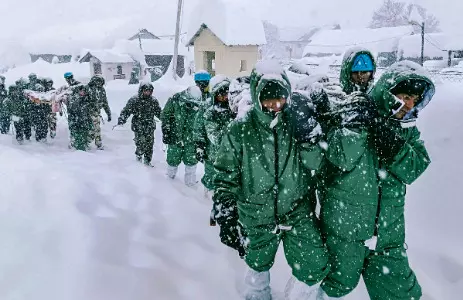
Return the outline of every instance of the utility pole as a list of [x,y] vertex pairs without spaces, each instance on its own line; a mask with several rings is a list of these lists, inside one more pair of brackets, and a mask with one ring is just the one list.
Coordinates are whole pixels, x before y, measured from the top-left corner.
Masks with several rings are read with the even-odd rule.
[[173,77],[176,81],[177,77],[177,72],[178,52],[179,47],[180,29],[180,24],[182,9],[183,0],[178,0],[178,4],[177,19],[176,23],[175,40],[174,46],[173,65]]
[[420,62],[422,67],[424,63],[424,53],[425,37],[425,24],[426,23],[422,22],[421,27],[421,39],[422,37],[421,45],[421,58]]

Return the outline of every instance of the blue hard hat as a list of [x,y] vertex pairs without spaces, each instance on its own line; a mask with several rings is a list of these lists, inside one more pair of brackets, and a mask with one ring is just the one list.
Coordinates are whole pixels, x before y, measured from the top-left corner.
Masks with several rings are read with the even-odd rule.
[[73,77],[73,73],[71,72],[67,72],[64,74],[64,78],[68,78]]
[[200,71],[200,72],[195,73],[194,78],[195,81],[210,81],[211,77],[211,76],[208,72],[204,71]]
[[367,54],[363,53],[356,56],[351,70],[353,72],[373,72],[374,68],[372,58]]

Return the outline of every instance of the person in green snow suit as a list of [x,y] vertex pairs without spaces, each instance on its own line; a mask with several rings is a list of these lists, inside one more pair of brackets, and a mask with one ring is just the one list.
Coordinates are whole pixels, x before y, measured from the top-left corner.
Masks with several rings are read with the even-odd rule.
[[404,209],[406,189],[406,185],[412,184],[428,167],[430,160],[419,132],[413,122],[417,115],[429,102],[434,94],[435,88],[429,76],[418,64],[406,61],[402,61],[391,66],[381,77],[368,96],[360,94],[355,95],[360,107],[358,116],[352,120],[353,126],[334,128],[328,133],[328,149],[326,153],[327,166],[320,216],[322,228],[330,254],[332,269],[322,285],[324,299],[339,298],[348,294],[356,287],[362,274],[371,300],[393,300],[420,299],[422,292],[415,275],[410,267],[406,253]]
[[70,148],[82,151],[87,151],[89,148],[89,139],[92,128],[91,113],[91,106],[89,90],[88,86],[81,84],[71,87],[72,93],[68,99],[67,103],[66,103],[68,115],[68,120],[70,135]]
[[[291,96],[291,88],[287,75],[277,62],[259,62],[252,72],[250,86],[253,106],[243,118],[233,121],[224,136],[214,165],[215,171],[214,183],[215,191],[213,198],[214,202],[215,218],[221,229],[221,239],[224,244],[239,249],[240,230],[245,237],[245,260],[250,269],[244,281],[247,286],[246,299],[271,299],[269,271],[273,264],[280,243],[282,241],[287,261],[292,270],[293,277],[288,281],[286,292],[288,299],[306,299],[318,289],[317,285],[325,276],[329,270],[327,252],[323,244],[315,212],[315,200],[312,196],[314,184],[311,173],[319,167],[322,159],[322,150],[317,143],[303,143],[295,138],[286,102]],[[223,231],[229,232],[226,236]]]
[[362,48],[354,47],[346,51],[344,55],[341,69],[340,82],[343,91],[348,95],[356,91],[363,92],[367,92],[373,87],[374,77],[376,70],[376,63],[373,55],[369,50]]
[[105,82],[104,78],[100,75],[94,75],[91,79],[88,85],[90,94],[91,106],[92,117],[93,129],[91,136],[91,141],[94,141],[96,146],[100,150],[104,149],[102,141],[101,132],[101,109],[104,109],[105,113],[106,113],[108,122],[111,122],[111,112],[106,95],[106,91],[104,87]]
[[222,75],[218,75],[212,78],[210,88],[213,105],[207,109],[204,113],[197,114],[194,126],[193,135],[196,148],[196,156],[197,160],[204,163],[205,169],[205,173],[201,181],[208,192],[213,190],[213,183],[214,169],[213,164],[224,132],[228,124],[237,116],[230,109],[228,101],[228,95],[230,83],[230,79]]
[[131,128],[135,135],[134,140],[136,147],[135,153],[137,161],[142,161],[143,157],[143,163],[148,166],[152,166],[151,161],[152,160],[155,137],[156,122],[155,118],[161,118],[161,108],[157,99],[152,96],[154,88],[152,84],[148,82],[144,82],[140,84],[138,91],[138,95],[130,98],[126,105],[121,112],[118,121],[118,125],[121,126],[126,123],[129,117],[133,114]]
[[181,92],[176,94],[169,98],[165,106],[161,115],[163,139],[164,144],[168,145],[167,152],[167,176],[173,180],[177,173],[179,165],[183,162],[185,166],[185,185],[192,186],[196,184],[196,168],[197,164],[195,143],[193,139],[194,123],[197,113],[201,104],[201,92],[197,86],[192,86]]
[[25,138],[28,142],[31,137],[31,119],[30,115],[32,102],[27,98],[23,95],[24,84],[23,86],[24,81],[18,80],[19,85],[12,85],[9,87],[8,96],[4,103],[5,112],[10,116],[14,123],[14,128],[16,132],[16,139],[19,144],[23,143]]

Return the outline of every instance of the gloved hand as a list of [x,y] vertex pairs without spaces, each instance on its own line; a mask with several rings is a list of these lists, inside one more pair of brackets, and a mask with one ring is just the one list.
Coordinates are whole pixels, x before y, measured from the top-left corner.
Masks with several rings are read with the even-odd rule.
[[348,96],[344,104],[340,106],[339,112],[336,117],[341,120],[340,125],[344,127],[357,128],[363,127],[367,129],[375,125],[376,119],[379,117],[378,110],[374,101],[367,94],[359,92],[355,92]]
[[298,142],[305,143],[310,143],[314,144],[318,143],[323,136],[322,129],[317,118],[317,105],[321,104],[314,101],[306,95],[299,93],[294,93],[291,99],[290,114],[291,120],[294,130],[295,137]]
[[211,217],[219,224],[220,228],[220,238],[222,243],[238,251],[240,256],[240,257],[244,257],[245,253],[244,243],[244,239],[241,233],[240,226],[238,222],[238,216],[236,207],[232,201],[226,201],[225,204],[218,204],[214,203],[212,210]]
[[108,115],[107,117],[107,121],[110,122],[111,122],[112,118],[111,119],[111,115]]
[[174,134],[170,126],[166,123],[162,123],[161,126],[162,133],[163,137],[163,143],[167,145],[170,145],[175,144],[174,135]]
[[405,144],[406,140],[396,131],[395,127],[396,127],[392,120],[390,120],[383,118],[377,118],[375,123],[370,129],[370,133],[372,134],[375,148],[379,159],[383,162],[387,164],[392,162],[393,158],[398,154]]
[[204,163],[205,160],[207,160],[207,155],[205,151],[206,146],[204,142],[196,142],[196,158],[199,162]]

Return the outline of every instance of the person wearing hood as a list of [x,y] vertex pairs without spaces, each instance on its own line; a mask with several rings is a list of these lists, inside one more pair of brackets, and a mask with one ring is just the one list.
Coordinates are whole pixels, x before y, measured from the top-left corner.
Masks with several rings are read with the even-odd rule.
[[96,75],[91,78],[89,84],[90,97],[92,105],[92,116],[93,128],[91,136],[91,140],[95,142],[95,144],[100,151],[104,149],[102,141],[101,132],[101,116],[100,114],[102,108],[106,112],[108,122],[111,122],[111,111],[108,102],[104,86],[105,82],[104,78],[100,75]]
[[[16,85],[10,85],[8,92],[8,97],[4,103],[4,108],[8,116],[10,116],[13,121],[14,127],[16,134],[16,139],[19,144],[23,143],[25,138],[28,142],[31,136],[30,107],[31,101],[24,96],[23,91],[24,85],[21,89]],[[18,79],[17,83],[21,83]]]
[[79,84],[71,87],[72,92],[66,104],[67,105],[69,129],[70,133],[70,148],[82,151],[87,151],[89,148],[89,137],[92,129],[91,114],[91,108],[90,95],[88,86],[81,84]]
[[391,66],[380,78],[368,95],[362,94],[355,95],[360,112],[344,125],[332,129],[328,134],[327,168],[321,205],[320,219],[322,228],[330,254],[332,269],[322,285],[322,299],[338,299],[350,293],[357,285],[362,274],[371,300],[393,299],[421,299],[422,292],[416,277],[410,266],[406,252],[404,208],[405,202],[406,186],[412,184],[426,169],[430,163],[430,159],[415,123],[418,114],[429,102],[434,94],[435,88],[429,76],[422,67],[415,63],[404,60]]
[[38,91],[39,85],[41,85],[40,80],[36,74],[35,73],[31,73],[28,75],[28,79],[29,81],[27,87],[28,90],[34,91]]
[[[250,87],[253,106],[244,116],[233,121],[224,135],[214,165],[215,170],[213,199],[214,203],[215,218],[221,229],[220,237],[223,243],[240,251],[240,247],[245,247],[245,261],[249,268],[245,277],[246,293],[245,299],[271,299],[270,282],[270,272],[280,243],[283,243],[285,255],[293,274],[285,289],[286,299],[312,299],[317,293],[319,284],[329,271],[328,254],[323,244],[315,212],[315,200],[312,196],[314,184],[312,174],[319,168],[323,155],[320,145],[309,138],[297,140],[294,134],[287,103],[293,97],[289,80],[283,68],[276,62],[258,62],[251,73]],[[308,131],[313,132],[315,126]]]
[[[48,121],[48,125],[50,134],[50,138],[54,139],[56,137],[57,119],[56,113],[59,111],[60,104],[56,101],[56,98],[53,98],[51,106],[49,110]],[[48,78],[44,78],[43,83],[45,88],[45,92],[55,91],[53,80],[51,78],[47,77]]]
[[[32,103],[32,123],[35,128],[35,137],[37,142],[47,142],[48,128],[49,127],[48,122],[49,115],[51,111],[51,105],[47,103]],[[45,88],[43,84],[37,83],[33,90],[37,92],[41,93],[45,92]],[[42,82],[42,80],[36,80],[36,82]]]
[[66,72],[64,75],[65,80],[67,83],[69,87],[75,86],[81,84],[80,82],[74,79],[74,76],[72,72]]
[[136,147],[135,153],[137,161],[141,162],[143,160],[144,165],[152,167],[151,161],[152,161],[153,152],[155,137],[156,122],[155,118],[161,118],[161,108],[157,99],[153,95],[154,86],[148,82],[142,82],[139,87],[137,96],[131,97],[121,112],[118,121],[118,126],[125,124],[130,116],[133,115],[131,128],[135,135],[134,140]]
[[177,173],[179,165],[183,162],[185,166],[185,176],[184,181],[187,186],[193,186],[197,183],[196,178],[196,170],[197,164],[195,144],[193,138],[194,124],[196,116],[202,104],[201,91],[197,86],[192,86],[181,92],[174,95],[168,99],[161,116],[163,139],[164,144],[168,145],[167,152],[167,176],[173,180]]
[[205,168],[205,173],[201,181],[208,192],[214,191],[212,180],[214,172],[213,164],[224,132],[228,124],[237,116],[231,110],[229,105],[228,98],[230,79],[222,75],[217,75],[210,80],[211,99],[213,99],[213,105],[206,109],[205,113],[198,113],[195,120],[193,134],[194,141],[196,148],[196,159],[204,164]]
[[374,77],[376,70],[376,63],[372,54],[369,50],[361,48],[352,48],[347,50],[343,58],[340,77],[340,81],[342,89],[347,95],[357,91],[360,92],[367,92],[373,87]]
[[10,115],[9,115],[6,103],[5,103],[8,96],[8,93],[5,87],[5,77],[0,75],[0,133],[2,134],[6,134],[9,132],[10,124]]

